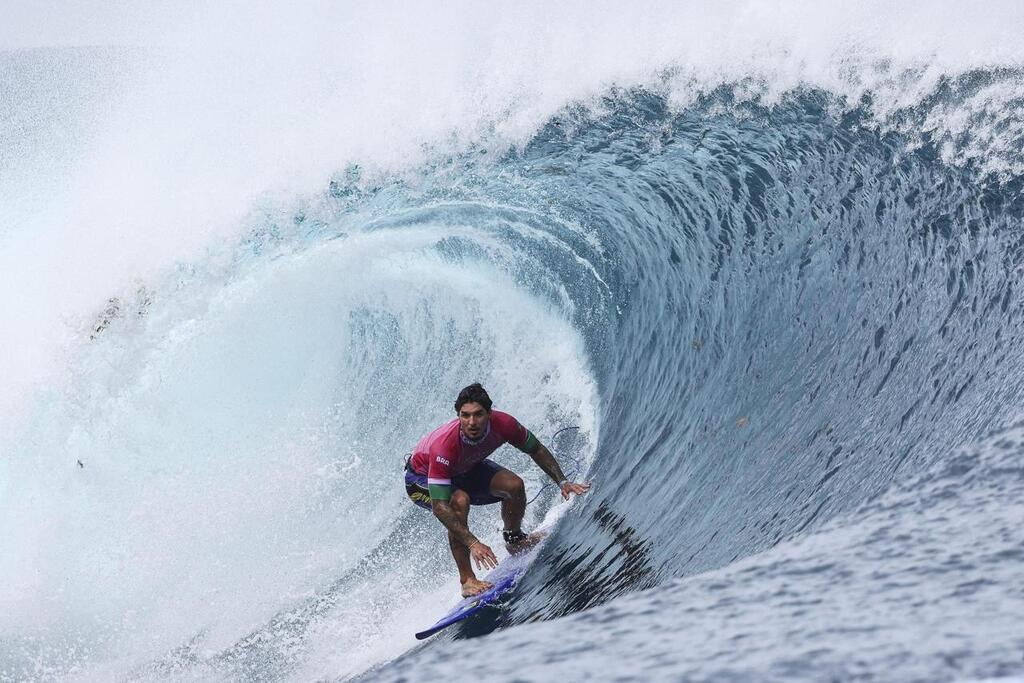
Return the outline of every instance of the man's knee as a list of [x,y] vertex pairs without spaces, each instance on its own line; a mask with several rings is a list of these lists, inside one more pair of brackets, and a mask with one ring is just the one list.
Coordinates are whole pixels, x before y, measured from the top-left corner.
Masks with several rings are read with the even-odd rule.
[[512,475],[512,486],[511,491],[515,497],[520,497],[525,496],[525,484],[522,478],[517,475]]
[[521,477],[509,471],[501,472],[500,479],[497,475],[492,483],[492,493],[498,497],[510,499],[517,499],[525,496],[525,484]]
[[470,497],[464,490],[456,490],[452,492],[452,496],[450,502],[451,507],[459,514],[464,514],[468,512],[470,505]]

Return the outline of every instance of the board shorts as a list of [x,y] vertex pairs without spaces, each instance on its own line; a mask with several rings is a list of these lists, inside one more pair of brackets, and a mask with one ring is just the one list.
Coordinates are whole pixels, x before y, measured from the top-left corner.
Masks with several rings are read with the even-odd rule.
[[[502,499],[490,493],[490,483],[495,474],[506,469],[488,459],[484,459],[467,472],[452,478],[452,490],[461,490],[469,494],[471,505],[487,505],[501,502]],[[408,459],[405,468],[405,483],[407,494],[411,501],[421,507],[428,510],[432,509],[429,493],[426,474],[419,474],[413,471]]]

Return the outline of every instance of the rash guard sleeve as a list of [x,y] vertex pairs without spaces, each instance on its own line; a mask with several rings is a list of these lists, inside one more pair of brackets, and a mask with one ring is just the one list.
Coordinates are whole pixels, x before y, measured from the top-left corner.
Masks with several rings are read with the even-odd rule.
[[533,454],[537,449],[540,443],[532,433],[524,428],[526,435],[525,441],[522,446],[516,446],[523,452],[529,454]]
[[506,413],[493,412],[492,419],[492,425],[497,428],[505,441],[524,453],[532,454],[537,450],[539,443],[535,436],[512,416]]
[[451,499],[452,489],[451,466],[451,458],[441,454],[432,453],[429,460],[427,477],[428,489],[431,500],[447,501]]

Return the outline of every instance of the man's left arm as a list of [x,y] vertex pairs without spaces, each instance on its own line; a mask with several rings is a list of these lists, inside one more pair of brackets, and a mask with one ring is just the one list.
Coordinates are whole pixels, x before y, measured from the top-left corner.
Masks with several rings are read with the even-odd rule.
[[570,493],[583,496],[590,488],[590,483],[578,483],[568,481],[559,465],[549,450],[540,442],[536,440],[536,448],[528,454],[539,467],[554,481],[558,484],[564,499],[568,500]]

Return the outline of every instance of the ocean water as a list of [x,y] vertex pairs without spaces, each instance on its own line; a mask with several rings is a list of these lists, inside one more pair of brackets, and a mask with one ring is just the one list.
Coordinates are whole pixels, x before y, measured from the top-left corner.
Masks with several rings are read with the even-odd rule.
[[[1024,677],[1024,298],[1024,47],[1018,6],[749,4],[615,6],[578,4],[513,9],[307,6],[128,7],[89,16],[75,5],[57,22],[42,8],[18,6],[0,37],[0,303],[4,317],[0,449],[0,680],[150,681],[405,680],[427,676],[500,680],[982,680]],[[552,524],[552,533],[504,609],[418,644],[413,637],[456,602],[458,585],[441,525],[405,499],[400,467],[420,435],[449,418],[455,392],[474,380],[534,431],[593,492],[564,505],[528,458],[504,448],[494,459],[524,475],[531,498],[526,525]],[[475,509],[470,526],[492,546],[500,539],[497,509]]]

